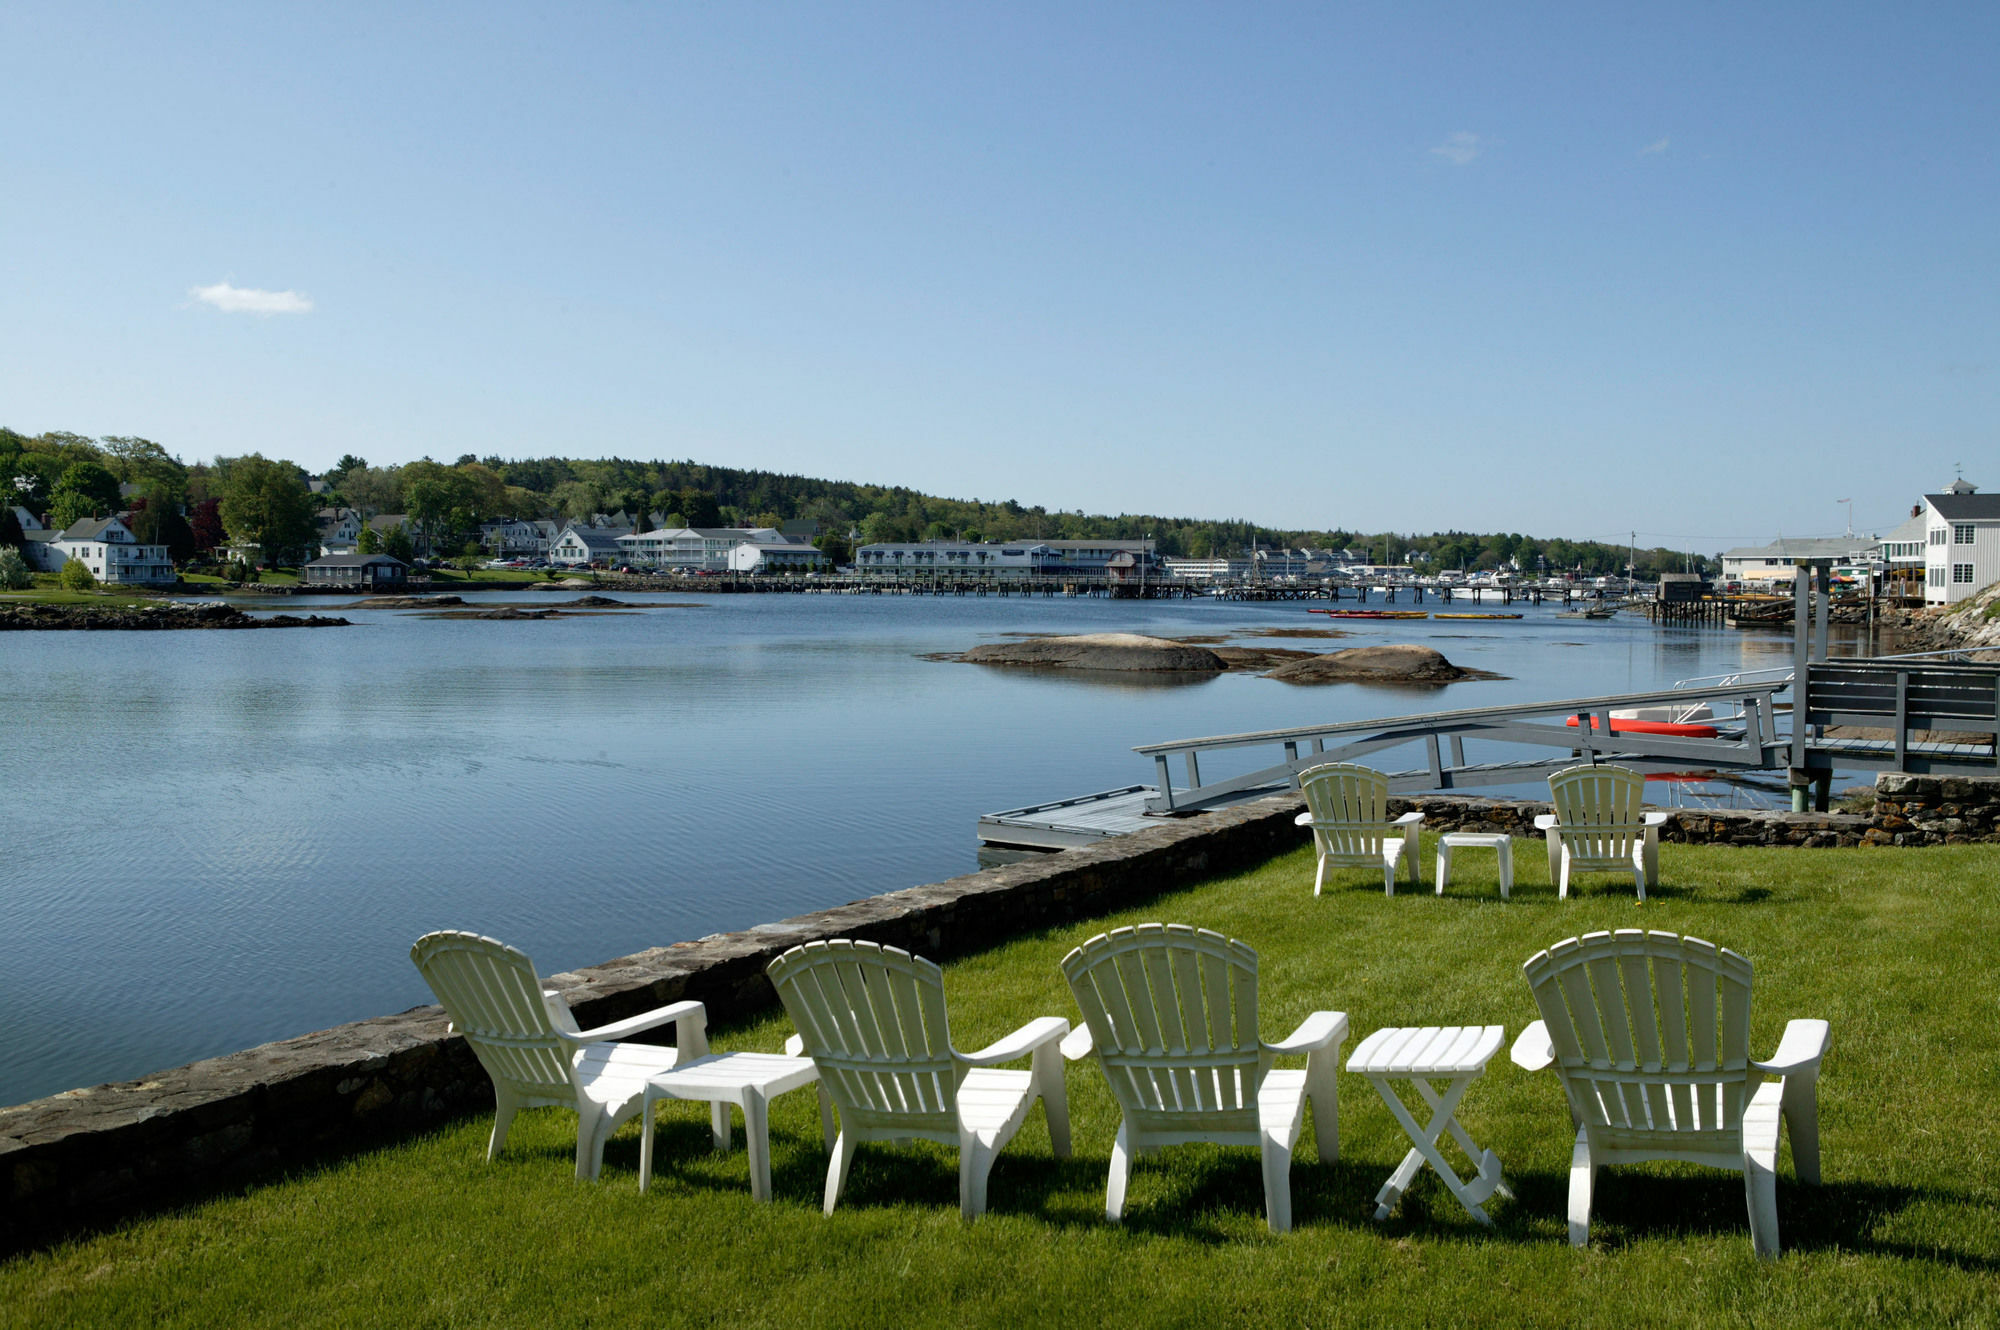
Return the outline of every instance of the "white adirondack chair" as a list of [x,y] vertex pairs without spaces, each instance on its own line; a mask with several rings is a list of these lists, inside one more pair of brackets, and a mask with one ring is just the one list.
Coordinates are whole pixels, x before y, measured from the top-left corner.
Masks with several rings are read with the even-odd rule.
[[1658,828],[1669,820],[1665,811],[1643,811],[1644,781],[1642,773],[1618,766],[1586,765],[1562,770],[1548,777],[1555,813],[1535,816],[1534,825],[1545,833],[1551,880],[1558,886],[1559,898],[1566,898],[1573,872],[1630,872],[1634,875],[1639,901],[1644,901],[1647,887],[1658,885]]
[[[520,951],[488,937],[456,930],[427,933],[412,946],[410,956],[449,1015],[451,1030],[464,1036],[494,1083],[496,1114],[487,1156],[490,1162],[504,1145],[513,1118],[522,1107],[572,1107],[579,1113],[576,1171],[578,1179],[596,1179],[601,1169],[604,1144],[616,1127],[640,1111],[647,1078],[708,1052],[705,1009],[699,1001],[683,1001],[589,1031],[580,1031],[567,1003],[556,992],[542,989],[531,960]],[[677,1047],[619,1041],[670,1022],[675,1023]],[[717,1106],[718,1130],[726,1128],[726,1107]]]
[[1752,968],[1747,958],[1708,942],[1669,933],[1621,930],[1568,939],[1530,958],[1523,967],[1542,1017],[1521,1033],[1510,1055],[1519,1066],[1536,1071],[1554,1063],[1578,1127],[1571,1164],[1568,1222],[1571,1244],[1586,1246],[1596,1171],[1603,1166],[1650,1160],[1680,1160],[1743,1172],[1754,1250],[1766,1260],[1779,1254],[1775,1175],[1781,1124],[1791,1132],[1796,1176],[1808,1184],[1820,1181],[1816,1088],[1820,1062],[1830,1043],[1825,1020],[1790,1020],[1772,1060],[1756,1062],[1748,1054]]
[[1312,827],[1317,859],[1314,894],[1320,895],[1327,867],[1364,867],[1383,871],[1386,895],[1394,896],[1398,861],[1407,862],[1411,885],[1420,883],[1416,836],[1424,814],[1412,810],[1391,822],[1388,813],[1388,781],[1381,772],[1349,763],[1329,763],[1303,770],[1298,778],[1309,808],[1295,819],[1297,825]]
[[[1317,1148],[1322,1163],[1338,1158],[1338,1069],[1349,1022],[1343,1012],[1315,1011],[1286,1040],[1268,1044],[1259,1039],[1256,952],[1239,941],[1183,925],[1146,924],[1094,937],[1064,957],[1062,968],[1086,1021],[1063,1042],[1063,1054],[1075,1060],[1095,1053],[1123,1114],[1113,1147],[1106,1196],[1106,1218],[1116,1222],[1123,1213],[1132,1158],[1165,1146],[1198,1141],[1259,1147],[1262,1157],[1267,1223],[1274,1233],[1291,1228],[1290,1164],[1308,1097],[1312,1101]],[[1274,1068],[1279,1055],[1305,1055],[1304,1070]]]
[[[870,942],[839,939],[807,943],[778,956],[766,970],[798,1032],[803,1049],[819,1068],[821,1086],[839,1111],[839,1129],[826,1179],[823,1210],[831,1215],[846,1181],[855,1150],[864,1141],[930,1140],[959,1149],[961,1216],[974,1221],[986,1208],[987,1182],[996,1154],[1018,1133],[1037,1097],[1045,1104],[1053,1152],[1061,1158],[1071,1153],[1066,1094],[1058,1043],[1070,1028],[1064,1017],[1040,1017],[977,1053],[961,1053],[951,1044],[940,968],[928,960]],[[998,1067],[1030,1056],[1028,1072]]]

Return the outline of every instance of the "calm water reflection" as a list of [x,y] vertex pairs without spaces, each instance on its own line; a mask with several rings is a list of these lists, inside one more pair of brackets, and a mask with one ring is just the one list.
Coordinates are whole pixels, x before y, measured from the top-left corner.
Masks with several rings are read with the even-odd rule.
[[799,597],[713,597],[696,606],[536,623],[429,620],[391,611],[348,611],[359,627],[327,631],[10,634],[0,645],[0,753],[8,777],[0,869],[0,1103],[118,1078],[429,1000],[406,949],[422,931],[451,925],[512,940],[549,972],[972,870],[980,812],[1151,779],[1131,745],[1194,735],[1662,686],[1683,677],[1786,661],[1789,638],[1654,627],[1634,618],[1578,626],[1540,613],[1478,631],[1450,621],[1357,624],[1348,643],[1272,642],[1314,648],[1384,641],[1428,641],[1454,660],[1511,676],[1419,694],[1349,685],[1306,689],[1235,675],[1179,687],[966,666],[920,659],[1020,631],[1210,633],[1315,623],[1303,606]]

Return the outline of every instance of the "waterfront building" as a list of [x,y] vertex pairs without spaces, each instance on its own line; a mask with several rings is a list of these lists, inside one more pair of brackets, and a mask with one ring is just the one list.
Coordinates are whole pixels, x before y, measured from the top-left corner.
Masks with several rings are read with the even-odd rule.
[[1927,522],[1925,505],[1920,503],[1912,507],[1911,516],[1879,541],[1877,548],[1877,561],[1884,571],[1887,584],[1907,595],[1921,596],[1926,574]]
[[25,531],[27,559],[41,571],[59,571],[65,563],[77,559],[102,583],[117,585],[172,585],[178,578],[165,545],[142,544],[118,517],[83,518],[58,533],[44,529]]
[[728,567],[731,571],[746,573],[796,573],[825,571],[831,564],[824,552],[804,541],[784,540],[776,542],[747,540],[738,543],[729,553]]
[[1247,555],[1238,557],[1220,557],[1198,558],[1168,556],[1160,562],[1168,575],[1179,579],[1193,581],[1246,580],[1251,576],[1252,562]]
[[826,556],[808,541],[769,527],[725,528],[676,527],[621,535],[617,541],[627,561],[660,570],[687,572],[798,572],[823,570],[828,564]]
[[1801,565],[1867,562],[1877,542],[1865,537],[1779,539],[1766,546],[1739,547],[1725,551],[1722,556],[1722,578],[1725,583],[1764,583],[1774,589],[1791,585],[1795,577],[1794,568]]
[[922,542],[881,542],[862,546],[855,554],[855,567],[861,572],[933,574],[1009,579],[1042,575],[1060,570],[1060,561],[1048,542],[974,542],[935,540]]
[[594,527],[571,521],[549,546],[549,557],[553,563],[614,563],[626,561],[627,553],[619,538],[630,533],[619,529]]
[[1923,495],[1926,534],[1924,594],[1926,605],[1953,604],[2000,580],[2000,494],[1979,495],[1976,486],[1959,478],[1942,493]]
[[1156,556],[1155,543],[1149,539],[1126,539],[1095,538],[1080,540],[1054,539],[1034,542],[1048,551],[1049,559],[1042,572],[1053,575],[1108,576],[1113,562],[1119,555],[1129,555],[1136,567],[1144,568],[1150,577],[1165,576],[1165,569]]
[[342,554],[325,556],[306,565],[302,571],[305,586],[317,590],[400,590],[407,585],[408,564],[389,555]]

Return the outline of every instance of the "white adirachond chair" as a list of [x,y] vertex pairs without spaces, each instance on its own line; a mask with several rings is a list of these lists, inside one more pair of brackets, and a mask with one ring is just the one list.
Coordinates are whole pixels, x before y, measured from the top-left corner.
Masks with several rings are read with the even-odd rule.
[[[1272,1232],[1286,1232],[1292,1225],[1290,1166],[1307,1099],[1312,1101],[1316,1141],[1322,1163],[1338,1158],[1338,1069],[1349,1022],[1344,1012],[1315,1011],[1285,1041],[1264,1043],[1258,1033],[1257,955],[1249,946],[1211,931],[1158,923],[1118,929],[1090,939],[1065,957],[1061,967],[1086,1020],[1063,1043],[1063,1054],[1074,1060],[1095,1054],[1123,1114],[1113,1147],[1106,1193],[1106,1218],[1115,1221],[1122,1217],[1132,1159],[1165,1146],[1200,1141],[1261,1149],[1267,1223]],[[1278,1069],[1273,1064],[1279,1055],[1305,1055],[1305,1069]]]
[[1572,874],[1579,872],[1629,872],[1634,876],[1639,900],[1644,901],[1647,887],[1658,885],[1658,829],[1668,821],[1667,812],[1644,812],[1644,776],[1639,772],[1619,766],[1585,765],[1562,770],[1549,777],[1554,813],[1535,816],[1534,826],[1545,833],[1551,881],[1557,885],[1559,898],[1566,898]]
[[1600,1167],[1654,1159],[1690,1162],[1743,1172],[1751,1233],[1757,1256],[1768,1259],[1779,1253],[1775,1176],[1781,1126],[1790,1130],[1798,1180],[1817,1184],[1820,1174],[1816,1087],[1820,1063],[1829,1045],[1829,1026],[1822,1020],[1790,1020],[1772,1060],[1756,1061],[1748,1055],[1752,969],[1747,958],[1705,941],[1669,933],[1619,929],[1566,940],[1528,959],[1523,968],[1542,1018],[1522,1032],[1511,1059],[1530,1071],[1555,1065],[1577,1127],[1570,1174],[1568,1225],[1571,1244],[1586,1246],[1596,1174]]
[[[567,1003],[555,991],[542,989],[531,960],[520,951],[481,934],[443,930],[423,936],[409,954],[449,1016],[451,1031],[464,1036],[493,1082],[497,1111],[486,1157],[491,1161],[504,1145],[513,1118],[521,1108],[572,1107],[579,1113],[576,1171],[578,1179],[596,1179],[601,1169],[604,1144],[616,1127],[640,1111],[648,1078],[708,1053],[705,1010],[699,1001],[683,1001],[593,1030],[580,1031]],[[621,1040],[668,1023],[676,1025],[676,1048]],[[726,1107],[717,1108],[718,1131],[726,1131]]]
[[[996,1154],[1016,1135],[1037,1098],[1045,1105],[1053,1152],[1061,1158],[1071,1153],[1067,1103],[1058,1043],[1070,1028],[1062,1017],[1042,1017],[976,1053],[960,1053],[951,1043],[940,968],[930,961],[870,942],[836,939],[795,946],[771,962],[766,970],[798,1032],[799,1046],[819,1069],[821,1086],[840,1116],[826,1181],[823,1212],[832,1214],[860,1142],[933,1141],[959,1150],[961,1216],[970,1222],[986,1209],[987,1182]],[[999,1064],[1031,1058],[1028,1071],[1003,1069]]]
[[1313,894],[1320,895],[1327,867],[1366,867],[1383,872],[1386,895],[1394,896],[1398,861],[1407,862],[1410,884],[1420,883],[1416,836],[1424,814],[1413,810],[1392,821],[1388,814],[1388,780],[1382,773],[1352,763],[1328,763],[1303,770],[1298,778],[1309,809],[1294,819],[1297,825],[1312,827],[1317,863]]

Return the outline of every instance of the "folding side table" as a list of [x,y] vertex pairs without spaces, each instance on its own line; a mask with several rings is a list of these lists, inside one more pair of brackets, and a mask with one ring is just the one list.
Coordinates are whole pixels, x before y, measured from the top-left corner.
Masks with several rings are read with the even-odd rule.
[[[1494,1194],[1512,1198],[1503,1181],[1501,1163],[1492,1151],[1479,1148],[1455,1117],[1460,1100],[1504,1040],[1504,1027],[1494,1025],[1479,1027],[1389,1027],[1376,1030],[1355,1049],[1346,1069],[1369,1078],[1414,1145],[1378,1194],[1375,1220],[1386,1220],[1426,1162],[1435,1169],[1443,1183],[1477,1221],[1492,1225],[1481,1204]],[[1448,1130],[1478,1170],[1470,1182],[1462,1181],[1438,1148],[1438,1139]],[[1429,1124],[1421,1127],[1392,1084],[1396,1080],[1409,1080],[1434,1113]],[[1431,1082],[1445,1080],[1448,1087],[1440,1094]]]

